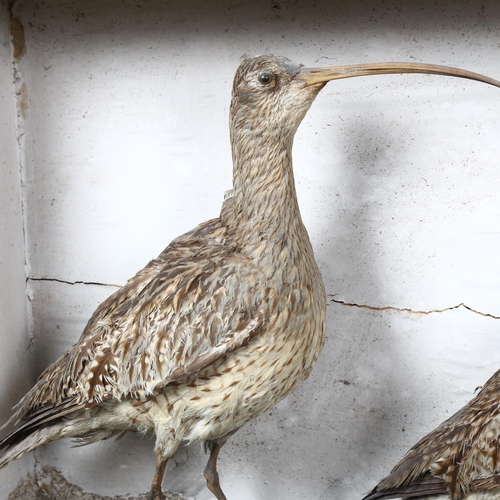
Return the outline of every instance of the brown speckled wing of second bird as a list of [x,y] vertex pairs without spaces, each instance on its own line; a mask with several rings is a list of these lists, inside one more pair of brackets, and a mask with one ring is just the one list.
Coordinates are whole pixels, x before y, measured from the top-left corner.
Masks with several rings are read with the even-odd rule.
[[491,490],[500,487],[500,447],[499,443],[500,425],[500,369],[488,381],[480,392],[464,407],[416,444],[394,468],[389,476],[383,479],[364,500],[370,500],[396,498],[409,499],[448,494],[451,500],[461,500],[467,493]]

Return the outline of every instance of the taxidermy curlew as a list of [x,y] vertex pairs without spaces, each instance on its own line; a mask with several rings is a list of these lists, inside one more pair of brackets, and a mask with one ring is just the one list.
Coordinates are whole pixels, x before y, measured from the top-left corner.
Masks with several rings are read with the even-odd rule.
[[234,171],[232,196],[223,203],[220,217],[206,222],[178,238],[125,285],[98,307],[76,344],[42,373],[33,389],[20,401],[11,420],[18,427],[0,442],[5,451],[0,460],[0,469],[41,444],[64,437],[72,437],[85,444],[134,431],[155,433],[157,466],[150,493],[151,500],[163,500],[161,485],[166,463],[181,443],[205,442],[211,454],[204,474],[209,488],[218,500],[226,498],[220,487],[216,466],[219,449],[234,432],[296,389],[309,375],[321,351],[324,340],[325,291],[308,236],[300,216],[292,170],[292,144],[296,130],[318,93],[329,80],[384,73],[431,73],[475,79],[498,86],[500,82],[472,73],[433,65],[394,63],[309,69],[277,55],[244,58],[235,75],[230,113],[230,129]]
[[452,500],[500,500],[500,369],[486,383],[480,392],[465,406],[417,443],[394,468],[388,477],[382,480],[364,500],[379,500],[395,498],[407,499]]

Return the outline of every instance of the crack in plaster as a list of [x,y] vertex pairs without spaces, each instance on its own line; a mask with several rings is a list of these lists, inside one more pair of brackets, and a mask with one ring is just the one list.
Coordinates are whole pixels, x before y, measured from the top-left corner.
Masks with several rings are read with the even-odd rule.
[[[366,304],[359,304],[338,299],[337,300],[333,294],[328,294],[330,302],[344,306],[360,308],[375,311],[384,311],[405,312],[411,314],[426,315],[451,311],[456,309],[463,308],[475,314],[491,318],[496,320],[500,320],[500,316],[494,315],[490,313],[486,313],[473,308],[462,302],[456,305],[440,309],[424,310],[416,310],[409,308],[402,308],[394,306],[374,306]],[[55,278],[33,277],[28,277],[26,281],[46,281],[72,285],[90,285],[110,287],[121,288],[121,285],[98,282],[78,280],[76,281],[71,281]]]
[[77,280],[78,281],[71,281],[55,278],[33,277],[28,277],[26,281],[46,281],[72,285],[92,285],[110,287],[121,288],[121,285],[112,284],[97,282]]
[[405,312],[410,314],[427,315],[437,313],[442,313],[461,308],[464,308],[472,313],[491,318],[496,320],[500,320],[500,316],[498,316],[480,311],[473,308],[462,302],[456,305],[447,307],[442,309],[422,310],[414,310],[410,308],[401,308],[393,306],[374,306],[366,304],[350,303],[339,299],[335,299],[333,294],[329,294],[330,299],[330,303],[334,303],[345,306],[367,309],[375,311],[386,311]]
[[[24,28],[19,17],[14,14],[14,6],[17,0],[8,0],[8,6],[10,41],[11,48],[12,86],[13,100],[15,104],[15,125],[17,144],[17,157],[19,174],[21,211],[23,239],[24,243],[24,261],[25,277],[29,272],[27,221],[26,166],[27,161],[26,152],[26,141],[27,117],[29,105],[27,84],[24,80],[19,67],[19,63],[26,53],[27,49]],[[28,333],[32,339],[34,335],[34,322],[28,290],[26,290],[26,308],[28,329]]]

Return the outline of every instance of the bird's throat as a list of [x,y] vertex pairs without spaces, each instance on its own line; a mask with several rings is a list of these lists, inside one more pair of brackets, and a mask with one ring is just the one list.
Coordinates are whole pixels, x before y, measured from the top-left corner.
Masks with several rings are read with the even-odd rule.
[[233,175],[232,226],[238,229],[238,239],[246,245],[258,245],[261,241],[282,246],[289,244],[290,240],[304,238],[305,231],[300,214],[295,187],[292,164],[291,145],[281,143],[281,147],[277,147],[275,142],[274,148],[261,144],[257,147],[233,146],[233,154],[234,170]]

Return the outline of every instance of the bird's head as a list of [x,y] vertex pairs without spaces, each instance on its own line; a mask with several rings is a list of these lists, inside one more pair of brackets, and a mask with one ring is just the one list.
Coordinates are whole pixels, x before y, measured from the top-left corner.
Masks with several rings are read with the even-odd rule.
[[451,76],[476,80],[500,87],[500,82],[482,75],[450,67],[416,63],[378,63],[316,68],[307,68],[284,57],[271,55],[244,57],[234,77],[230,117],[231,132],[238,131],[240,141],[245,139],[257,143],[264,143],[272,137],[283,142],[292,141],[297,128],[317,95],[328,81],[363,76],[384,74],[417,73]]
[[254,135],[260,136],[269,133],[277,132],[281,135],[293,135],[320,89],[324,84],[320,85],[316,84],[307,88],[304,81],[297,77],[301,74],[302,65],[295,63],[284,57],[271,55],[244,58],[236,73],[234,80],[230,115],[232,128]]

